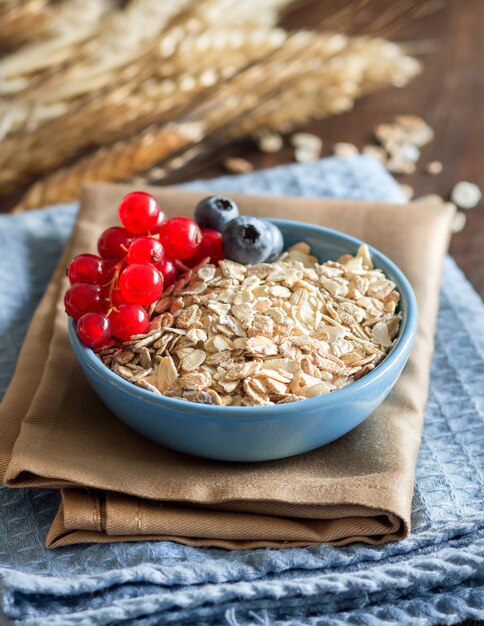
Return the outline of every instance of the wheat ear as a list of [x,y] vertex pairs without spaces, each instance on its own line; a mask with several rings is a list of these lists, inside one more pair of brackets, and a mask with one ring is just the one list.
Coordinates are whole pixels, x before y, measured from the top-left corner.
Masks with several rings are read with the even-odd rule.
[[45,35],[50,23],[52,12],[48,0],[8,0],[0,4],[0,48],[1,52],[14,50],[26,42],[35,40]]
[[[200,130],[198,141],[207,137],[211,132],[233,121],[252,110],[261,98],[267,98],[284,83],[304,74],[315,62],[319,64],[319,55],[327,48],[328,55],[333,52],[334,44],[331,39],[322,41],[305,32],[300,32],[291,36],[282,47],[261,63],[248,68],[219,89],[213,96],[193,110],[186,120],[192,129],[194,121]],[[70,167],[60,170],[48,178],[35,184],[22,200],[17,210],[24,210],[48,203],[76,198],[82,184],[91,180],[118,180],[132,176],[149,168],[162,159],[172,156],[173,152],[167,150],[164,143],[156,139],[159,133],[164,137],[165,128],[147,130],[125,142],[119,142],[112,147],[102,149]],[[177,151],[192,144],[187,141],[175,144]]]
[[262,102],[252,116],[241,120],[239,125],[231,131],[231,138],[236,139],[264,130],[276,130],[287,132],[313,118],[320,118],[344,112],[352,107],[356,98],[386,85],[403,86],[419,73],[421,66],[417,60],[405,54],[402,49],[390,42],[381,39],[351,38],[346,49],[325,64],[323,68],[309,73],[266,102]]
[[87,181],[122,180],[129,177],[138,169],[147,169],[153,162],[180,149],[198,139],[201,131],[199,125],[187,123],[185,124],[171,124],[161,129],[154,129],[145,133],[138,141],[103,149],[88,159],[83,160],[72,169],[67,176],[65,171],[61,170],[45,181],[41,181],[33,185],[21,203],[15,207],[14,212],[20,212],[38,206],[51,204],[69,200],[78,196],[82,184]]
[[[165,73],[182,74],[172,79],[166,78],[160,81],[152,79],[142,84],[133,94],[126,84],[88,103],[71,114],[61,116],[47,125],[18,137],[12,137],[4,140],[0,157],[0,187],[4,195],[21,182],[27,182],[35,176],[55,168],[79,152],[86,146],[102,145],[136,133],[153,123],[158,123],[186,110],[191,106],[194,97],[233,75],[240,69],[269,54],[284,43],[285,33],[279,29],[251,31],[246,28],[222,33],[211,38],[208,47],[205,37],[193,36],[183,42],[183,53],[176,57],[176,64],[164,68]],[[203,70],[205,63],[205,51],[212,54],[211,70]],[[197,74],[182,73],[190,68],[201,71]]]
[[[262,4],[253,0],[178,0],[174,2],[161,2],[157,0],[132,0],[124,10],[111,12],[96,26],[95,35],[90,38],[88,46],[58,46],[59,40],[51,44],[54,50],[34,48],[19,59],[7,59],[3,74],[11,76],[3,85],[4,93],[22,94],[25,99],[13,102],[14,112],[7,110],[0,122],[3,136],[25,128],[29,130],[69,112],[71,99],[85,98],[87,94],[107,90],[108,86],[118,84],[120,71],[154,57],[168,58],[189,35],[204,33],[208,36],[225,28],[240,29],[245,23],[255,30],[271,25],[277,20],[278,12],[293,0],[265,0]],[[35,66],[36,59],[48,59],[49,71],[32,78],[22,74]],[[55,61],[56,54],[60,56],[58,65]],[[63,62],[66,67],[59,67]],[[54,71],[58,66],[60,71]]]
[[113,0],[65,0],[48,11],[49,19],[48,35],[42,41],[34,42],[22,47],[14,53],[0,59],[0,96],[7,97],[12,97],[41,83],[49,76],[49,72],[79,55],[82,45],[95,34],[103,17],[113,8]]
[[288,132],[305,123],[308,119],[324,117],[340,113],[351,108],[356,98],[385,84],[394,84],[401,87],[420,71],[420,64],[414,59],[404,54],[401,48],[395,49],[394,44],[383,40],[369,40],[365,38],[353,38],[348,41],[348,45],[335,56],[325,61],[323,68],[315,67],[296,81],[289,82],[277,93],[273,94],[271,98],[261,102],[251,114],[242,116],[230,129],[222,134],[215,133],[209,146],[204,144],[194,148],[187,148],[185,152],[163,162],[146,173],[142,179],[145,183],[164,180],[171,175],[173,171],[185,166],[202,155],[207,155],[233,140],[237,140],[268,130]]
[[[279,117],[281,109],[272,104],[265,111],[262,102],[287,104],[289,94],[298,96],[312,94],[313,111],[306,109],[305,114],[323,115],[333,111],[336,103],[342,100],[350,105],[355,97],[364,91],[367,67],[362,56],[360,42],[356,42],[353,50],[352,41],[340,36],[329,37],[300,32],[288,38],[284,45],[267,58],[243,71],[217,90],[215,94],[172,128],[172,134],[185,124],[197,125],[199,136],[196,140],[190,140],[185,136],[169,147],[157,137],[164,138],[168,128],[149,129],[130,140],[102,150],[34,185],[21,202],[19,211],[50,203],[77,198],[82,183],[94,180],[118,180],[129,178],[163,160],[169,159],[203,141],[208,142],[224,136],[228,141],[237,132],[246,133],[257,128],[251,120],[255,116],[260,126],[271,121],[278,126],[297,123],[296,117]],[[367,87],[379,83],[375,71]],[[320,72],[322,77],[318,87],[312,86]],[[328,100],[318,103],[325,95]],[[390,68],[385,64],[385,73]]]

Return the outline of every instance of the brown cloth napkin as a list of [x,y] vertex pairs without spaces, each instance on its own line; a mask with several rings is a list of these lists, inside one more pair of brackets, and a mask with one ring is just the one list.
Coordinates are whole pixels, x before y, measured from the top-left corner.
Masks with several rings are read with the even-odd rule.
[[[427,393],[442,262],[447,247],[452,210],[447,207],[265,197],[234,196],[244,213],[262,216],[279,216],[329,226],[354,235],[379,248],[399,265],[411,281],[419,303],[419,330],[410,359],[396,387],[377,412],[348,435],[316,451],[284,460],[249,464],[216,462],[184,455],[150,442],[124,425],[101,403],[84,378],[69,344],[62,298],[66,286],[65,267],[69,259],[80,252],[93,251],[101,229],[116,222],[117,205],[127,186],[99,185],[85,188],[75,232],[36,312],[18,362],[16,372],[0,409],[0,477],[9,487],[50,487],[62,489],[62,502],[47,538],[47,546],[55,547],[73,543],[167,539],[193,545],[232,548],[300,546],[324,542],[340,545],[356,541],[376,544],[403,538],[409,530],[415,466]],[[168,215],[191,214],[201,194],[156,188],[150,189]]]

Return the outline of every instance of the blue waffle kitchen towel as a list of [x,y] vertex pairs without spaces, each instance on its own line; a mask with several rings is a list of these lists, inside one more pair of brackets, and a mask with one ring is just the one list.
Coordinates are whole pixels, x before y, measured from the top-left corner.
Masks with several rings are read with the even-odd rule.
[[[300,549],[235,551],[189,547],[169,542],[78,545],[48,551],[43,543],[59,503],[57,491],[0,488],[0,623],[12,621],[29,626],[55,626],[112,624],[135,625],[175,624],[180,625],[277,626],[362,624],[372,626],[454,624],[467,618],[484,619],[484,363],[484,305],[454,263],[448,258],[445,264],[436,345],[422,445],[418,460],[411,535],[406,541],[379,546],[354,545],[338,548],[323,545]],[[0,396],[10,380],[26,329],[72,229],[78,206],[66,205],[17,216],[0,216]],[[260,194],[404,201],[398,186],[376,161],[364,156],[345,160],[325,159],[314,164],[285,166],[251,174],[183,185],[184,189],[213,189]]]

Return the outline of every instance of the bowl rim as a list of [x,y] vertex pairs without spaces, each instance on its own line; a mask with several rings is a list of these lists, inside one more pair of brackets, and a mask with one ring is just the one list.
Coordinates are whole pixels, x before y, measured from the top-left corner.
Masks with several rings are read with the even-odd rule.
[[[100,361],[91,348],[84,345],[77,336],[75,320],[68,317],[68,332],[72,346],[77,357],[96,375],[109,384],[149,404],[157,406],[162,410],[170,409],[179,412],[197,412],[201,418],[211,419],[216,414],[229,418],[251,417],[250,419],[266,419],[270,417],[294,415],[295,405],[299,406],[301,402],[264,406],[232,406],[207,405],[159,395],[132,384],[116,374]],[[377,367],[359,380],[333,392],[304,400],[304,410],[315,408],[330,408],[333,403],[350,402],[368,387],[376,383],[410,350],[417,331],[418,311],[416,297],[409,281],[397,265],[375,247],[367,245],[373,258],[383,261],[391,271],[399,292],[405,303],[405,314],[397,341],[388,355]],[[277,225],[288,227],[301,227],[343,240],[355,247],[366,243],[362,240],[333,229],[309,223],[290,220],[268,218]]]

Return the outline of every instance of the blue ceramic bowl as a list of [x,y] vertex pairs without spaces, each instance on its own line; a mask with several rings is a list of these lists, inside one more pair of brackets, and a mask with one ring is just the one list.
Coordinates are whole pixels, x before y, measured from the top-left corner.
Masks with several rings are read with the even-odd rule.
[[[128,383],[101,363],[91,350],[83,345],[77,337],[75,323],[69,320],[69,335],[75,353],[89,381],[104,403],[125,423],[151,440],[182,452],[218,460],[250,462],[278,459],[302,453],[322,446],[344,435],[364,421],[382,402],[395,384],[407,360],[415,337],[417,324],[417,305],[413,291],[407,279],[394,263],[377,250],[370,248],[375,266],[382,269],[389,278],[395,282],[401,295],[400,308],[403,317],[398,338],[391,352],[381,364],[363,378],[343,389],[300,402],[273,406],[251,407],[230,407],[202,405],[156,395]],[[300,241],[306,241],[320,261],[333,260],[345,253],[356,253],[361,241],[333,230],[303,223],[283,220],[273,220],[283,231],[286,247]]]

